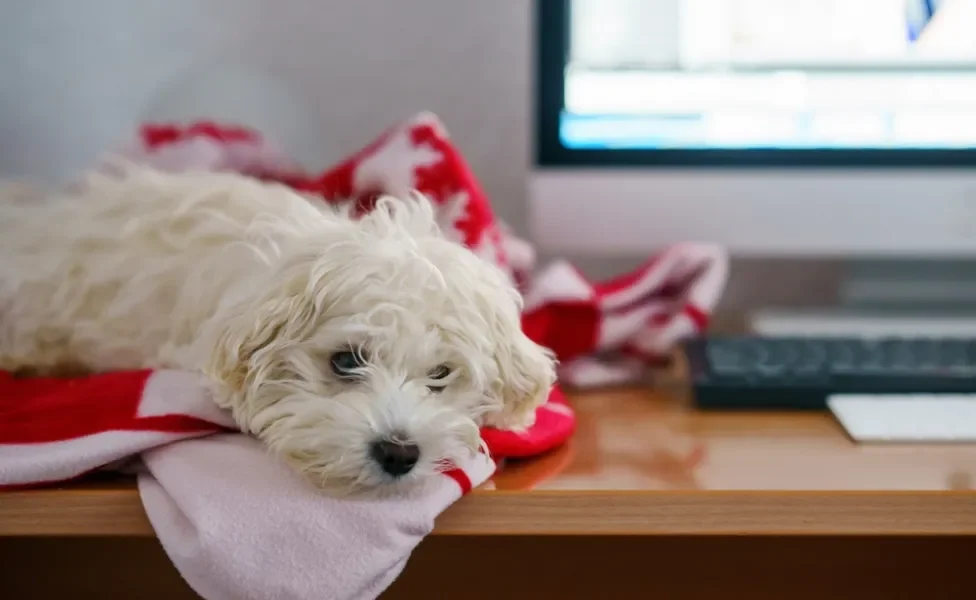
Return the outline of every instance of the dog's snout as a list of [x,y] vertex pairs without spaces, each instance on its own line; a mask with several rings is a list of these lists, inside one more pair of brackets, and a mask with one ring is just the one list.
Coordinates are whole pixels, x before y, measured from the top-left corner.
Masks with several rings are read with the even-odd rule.
[[371,449],[371,456],[380,466],[384,472],[395,477],[403,476],[410,472],[417,463],[420,457],[420,448],[415,444],[384,440],[373,442]]

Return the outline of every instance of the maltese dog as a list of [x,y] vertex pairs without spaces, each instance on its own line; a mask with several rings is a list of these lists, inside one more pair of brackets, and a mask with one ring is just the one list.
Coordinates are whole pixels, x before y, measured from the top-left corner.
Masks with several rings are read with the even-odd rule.
[[171,368],[197,370],[212,378],[216,402],[231,412],[242,430],[260,438],[272,451],[322,489],[340,494],[420,481],[480,450],[479,426],[521,429],[532,424],[536,408],[546,399],[555,378],[553,355],[526,337],[520,326],[521,298],[503,271],[441,235],[431,203],[418,194],[408,199],[381,198],[373,211],[360,217],[280,186],[229,173],[165,173],[131,165],[117,165],[113,171],[93,174],[72,189],[27,201],[21,194],[0,204],[0,368],[13,372],[62,375],[142,368]]

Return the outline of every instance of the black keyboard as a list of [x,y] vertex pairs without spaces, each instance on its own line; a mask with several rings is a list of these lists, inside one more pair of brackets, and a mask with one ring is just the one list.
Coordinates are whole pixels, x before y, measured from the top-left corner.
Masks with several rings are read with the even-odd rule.
[[732,337],[710,336],[689,341],[684,347],[696,405],[708,409],[826,409],[826,397],[833,394],[908,394],[976,393],[976,339],[932,339],[910,338],[873,339],[859,338],[844,339],[824,338]]

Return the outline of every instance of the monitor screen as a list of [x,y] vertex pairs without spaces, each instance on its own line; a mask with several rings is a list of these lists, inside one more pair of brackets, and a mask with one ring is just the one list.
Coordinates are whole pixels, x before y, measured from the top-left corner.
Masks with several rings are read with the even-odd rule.
[[[540,35],[558,37],[559,75],[546,75],[547,59],[543,57],[542,85],[558,89],[559,115],[544,115],[563,150],[700,151],[784,150],[817,151],[976,151],[976,0],[567,0],[550,4],[560,6],[559,23],[541,23]],[[561,77],[561,85],[552,83],[553,76]],[[554,103],[543,101],[542,112]]]

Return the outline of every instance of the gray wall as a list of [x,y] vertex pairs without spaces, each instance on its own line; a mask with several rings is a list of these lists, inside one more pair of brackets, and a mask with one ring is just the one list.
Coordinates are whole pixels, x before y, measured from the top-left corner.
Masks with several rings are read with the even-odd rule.
[[[308,116],[282,115],[279,122],[267,123],[308,166],[323,166],[368,140],[384,127],[419,110],[429,109],[440,115],[481,178],[501,216],[522,231],[529,157],[532,1],[523,0],[7,0],[0,27],[0,175],[63,178],[91,163],[98,152],[115,144],[141,117],[167,112],[158,106],[159,93],[209,64],[234,62],[266,68],[295,90],[297,97],[267,101],[303,103]],[[726,305],[733,308],[763,304],[816,304],[833,298],[837,266],[825,263],[762,262],[735,264]],[[581,260],[584,269],[599,275],[631,265],[638,257],[607,261]],[[212,99],[226,116],[245,118],[233,98]],[[263,100],[242,87],[241,94],[253,104]]]

